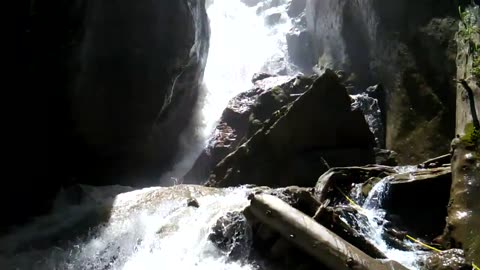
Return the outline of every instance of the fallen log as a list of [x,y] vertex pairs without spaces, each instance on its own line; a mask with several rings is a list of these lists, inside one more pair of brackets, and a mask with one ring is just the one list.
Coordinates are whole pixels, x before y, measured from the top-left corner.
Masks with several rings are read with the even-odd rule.
[[358,209],[350,206],[339,206],[337,207],[320,207],[317,212],[313,219],[327,228],[340,237],[346,240],[363,251],[370,256],[377,259],[387,259],[386,255],[370,242],[354,228],[343,219],[342,220],[341,216],[347,216],[349,211],[351,215],[355,216],[359,215]]
[[380,260],[374,259],[363,252],[298,210],[292,207],[280,199],[274,196],[263,194],[252,196],[249,208],[250,213],[263,223],[279,233],[285,238],[316,259],[321,263],[330,269],[339,270],[409,270],[394,260]]

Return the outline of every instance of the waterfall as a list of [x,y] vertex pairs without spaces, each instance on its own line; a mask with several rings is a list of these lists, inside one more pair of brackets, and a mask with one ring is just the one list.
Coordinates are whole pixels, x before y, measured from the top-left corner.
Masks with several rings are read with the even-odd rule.
[[[213,0],[207,11],[210,20],[211,32],[210,49],[206,67],[204,80],[206,88],[206,96],[201,111],[203,126],[202,135],[206,138],[210,136],[216,123],[229,100],[239,93],[252,88],[251,78],[256,72],[276,73],[292,73],[287,70],[283,71],[282,68],[287,68],[286,55],[286,35],[292,24],[286,13],[287,0],[278,1],[275,5],[263,10],[262,1],[256,6],[248,7],[239,0]],[[277,13],[281,16],[278,22],[269,26],[265,19],[273,13]]]
[[[202,150],[206,145],[223,111],[231,98],[242,92],[248,90],[253,86],[251,79],[255,73],[263,72],[272,74],[293,75],[297,70],[288,62],[286,36],[292,26],[292,22],[287,13],[288,0],[260,1],[256,6],[247,6],[240,0],[208,0],[207,5],[207,12],[210,22],[211,35],[209,52],[204,75],[204,83],[199,103],[196,110],[198,115],[193,123],[194,128],[187,131],[179,137],[181,148],[175,167],[161,177],[160,181],[163,185],[176,183],[176,178],[183,176],[191,167]],[[280,15],[278,21],[272,22],[268,21],[269,16]]]

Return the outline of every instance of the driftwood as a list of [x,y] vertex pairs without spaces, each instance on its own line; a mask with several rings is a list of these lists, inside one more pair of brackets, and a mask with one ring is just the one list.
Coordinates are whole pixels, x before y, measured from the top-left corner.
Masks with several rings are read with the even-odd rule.
[[374,259],[363,252],[298,210],[292,207],[280,199],[270,195],[260,194],[252,197],[249,209],[254,216],[263,223],[279,233],[285,238],[316,259],[321,263],[330,269],[339,270],[349,270],[353,269],[360,270],[406,270],[408,269],[395,261]]

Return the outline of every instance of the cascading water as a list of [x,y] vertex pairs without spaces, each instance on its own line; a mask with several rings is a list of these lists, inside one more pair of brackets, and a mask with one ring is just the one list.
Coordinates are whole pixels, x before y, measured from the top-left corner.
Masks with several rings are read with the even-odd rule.
[[[360,228],[360,233],[373,244],[389,258],[397,261],[412,270],[419,269],[418,263],[418,258],[425,254],[423,251],[416,250],[418,246],[409,240],[405,240],[403,244],[409,247],[413,251],[404,251],[393,248],[388,244],[384,238],[385,227],[386,223],[386,212],[382,208],[383,199],[388,195],[389,182],[392,178],[391,175],[380,180],[372,189],[361,205],[362,210],[360,214],[362,216],[352,217],[351,215],[345,219],[346,223],[349,220],[354,222],[356,226]],[[395,168],[397,173],[409,173],[417,171],[419,170],[416,166],[405,166]],[[359,201],[358,196],[360,185],[353,189],[351,197]]]
[[[0,239],[0,266],[1,270],[92,270],[183,269],[226,270],[255,270],[255,266],[242,261],[242,257],[247,257],[248,253],[241,254],[240,260],[228,261],[228,254],[235,244],[231,245],[228,250],[219,249],[208,238],[216,221],[230,212],[241,210],[248,204],[247,195],[249,189],[243,188],[220,190],[201,187],[178,186],[169,188],[151,188],[120,194],[111,203],[107,200],[94,202],[87,200],[82,204],[66,208],[40,220],[10,236]],[[95,217],[101,220],[101,215],[108,215],[108,220],[105,224],[96,227],[83,237],[76,240],[62,243],[59,239],[82,224],[81,220]],[[249,244],[248,233],[244,233],[232,240],[244,245]],[[193,196],[198,202],[199,207],[188,207],[186,201]]]

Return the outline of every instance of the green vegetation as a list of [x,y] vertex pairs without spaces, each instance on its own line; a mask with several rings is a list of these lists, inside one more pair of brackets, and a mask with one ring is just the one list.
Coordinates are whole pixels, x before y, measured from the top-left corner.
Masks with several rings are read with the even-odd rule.
[[480,146],[480,130],[476,128],[475,127],[473,123],[468,123],[465,127],[464,131],[465,135],[463,135],[460,139],[465,143],[470,146],[472,146],[476,147]]
[[471,57],[473,58],[472,63],[472,74],[476,79],[480,79],[480,49],[476,41],[475,43],[476,36],[480,34],[480,29],[478,26],[478,20],[479,16],[478,12],[479,8],[475,3],[472,8],[468,8],[462,11],[462,7],[459,7],[460,22],[461,22],[460,28],[458,32],[458,36],[464,42],[469,45],[469,52]]

